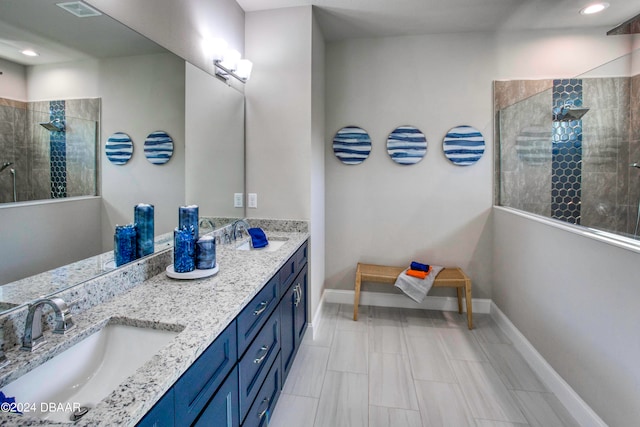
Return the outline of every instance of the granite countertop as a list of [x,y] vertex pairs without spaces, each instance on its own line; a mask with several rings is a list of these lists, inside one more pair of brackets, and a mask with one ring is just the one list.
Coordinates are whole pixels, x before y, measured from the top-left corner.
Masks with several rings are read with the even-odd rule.
[[[307,232],[270,231],[266,230],[269,240],[286,240],[283,246],[274,252],[254,251],[241,251],[234,249],[243,241],[217,246],[216,257],[220,270],[214,277],[192,280],[178,280],[169,278],[162,272],[125,293],[75,316],[76,328],[65,336],[54,335],[49,331],[45,332],[47,343],[32,354],[14,348],[6,353],[11,363],[8,367],[0,370],[0,388],[94,332],[110,321],[122,324],[181,331],[170,343],[125,381],[112,393],[74,425],[81,426],[115,425],[134,426],[230,323],[309,236]],[[0,425],[71,425],[48,422],[26,415],[0,413]]]

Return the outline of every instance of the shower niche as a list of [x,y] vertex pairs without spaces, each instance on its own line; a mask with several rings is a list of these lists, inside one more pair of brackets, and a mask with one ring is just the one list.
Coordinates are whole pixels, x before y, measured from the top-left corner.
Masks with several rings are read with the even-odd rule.
[[0,172],[0,203],[7,203],[84,196],[95,196],[97,191],[100,103],[99,98],[26,102],[0,98],[0,166],[11,164]]
[[633,167],[633,163],[640,163],[640,74],[630,75],[626,71],[637,52],[618,60],[619,76],[609,77],[616,64],[607,64],[607,72],[600,76],[598,68],[576,78],[566,79],[494,81],[495,155],[496,179],[495,204],[634,239],[640,239],[638,227],[640,194],[640,168]]

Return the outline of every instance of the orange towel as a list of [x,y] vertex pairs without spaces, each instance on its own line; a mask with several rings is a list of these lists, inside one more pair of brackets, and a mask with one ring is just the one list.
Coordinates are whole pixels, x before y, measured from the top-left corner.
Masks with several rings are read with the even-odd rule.
[[407,275],[421,279],[425,279],[428,274],[428,272],[409,269],[406,273]]

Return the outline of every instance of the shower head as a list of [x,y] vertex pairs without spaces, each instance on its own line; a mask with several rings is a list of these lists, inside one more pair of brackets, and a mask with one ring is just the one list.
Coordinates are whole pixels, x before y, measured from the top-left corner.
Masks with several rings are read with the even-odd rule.
[[0,168],[0,172],[4,171],[5,169],[13,164],[13,162],[4,162]]
[[55,119],[55,120],[48,122],[44,122],[38,123],[42,126],[48,131],[63,132],[65,131],[65,122],[59,119]]
[[571,121],[580,120],[589,110],[589,108],[583,107],[565,106],[561,108],[554,108],[553,115],[553,121]]

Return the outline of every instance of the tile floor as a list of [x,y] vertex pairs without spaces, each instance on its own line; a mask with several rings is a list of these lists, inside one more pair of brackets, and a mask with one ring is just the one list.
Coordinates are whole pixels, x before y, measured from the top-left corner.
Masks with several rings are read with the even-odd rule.
[[464,427],[530,427],[578,426],[556,397],[548,391],[518,352],[489,316],[479,314],[474,316],[475,330],[467,330],[465,317],[459,313],[361,306],[358,322],[352,321],[352,305],[325,304],[323,308],[323,322],[317,338],[313,340],[310,333],[306,334],[269,424],[273,427],[424,427],[441,426]]

